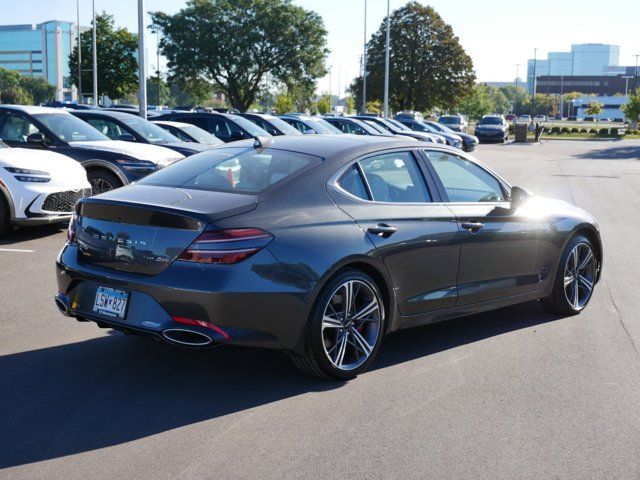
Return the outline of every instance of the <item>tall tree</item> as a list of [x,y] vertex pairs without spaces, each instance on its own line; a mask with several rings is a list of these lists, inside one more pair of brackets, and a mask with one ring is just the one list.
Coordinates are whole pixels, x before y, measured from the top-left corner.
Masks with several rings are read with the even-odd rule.
[[630,120],[633,128],[638,128],[638,124],[640,120],[640,88],[633,92],[629,95],[629,100],[627,104],[622,108],[626,118]]
[[[435,107],[449,108],[472,91],[475,79],[472,61],[460,44],[451,27],[443,21],[439,14],[431,6],[424,6],[414,0],[391,13],[390,48],[390,67],[389,100],[391,109],[396,110],[407,109],[427,111]],[[368,99],[382,99],[384,82],[386,30],[386,18],[369,41],[367,51],[368,58],[367,93]],[[361,98],[361,90],[362,78],[358,78],[350,89],[356,98]]]
[[161,50],[167,59],[172,81],[178,82],[182,88],[190,89],[204,82],[224,93],[233,107],[244,111],[254,102],[263,78],[267,74],[274,80],[288,84],[292,80],[312,82],[326,73],[324,61],[328,51],[326,47],[326,32],[322,19],[318,14],[293,5],[290,0],[189,0],[184,8],[174,15],[157,12],[152,12],[153,23],[162,29]]
[[[137,74],[138,64],[136,55],[137,49],[137,35],[130,32],[124,28],[115,28],[113,16],[104,12],[96,18],[98,95],[108,95],[112,99],[122,98],[125,94],[135,92],[138,87],[138,78]],[[93,91],[92,66],[92,31],[81,32],[82,64],[82,85],[83,93],[87,94]],[[78,85],[78,50],[76,44],[69,58],[69,65],[72,84]]]
[[39,104],[48,102],[54,99],[56,91],[56,87],[47,82],[43,77],[37,77],[21,76],[20,85],[32,98],[34,104]]

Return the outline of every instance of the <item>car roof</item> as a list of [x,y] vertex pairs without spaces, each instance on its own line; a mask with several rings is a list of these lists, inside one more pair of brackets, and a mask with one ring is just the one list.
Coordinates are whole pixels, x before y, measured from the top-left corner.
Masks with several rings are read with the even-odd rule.
[[153,118],[162,119],[162,117],[174,119],[181,117],[194,116],[205,116],[203,117],[211,116],[229,118],[233,118],[233,114],[229,114],[217,112],[211,112],[189,111],[172,111],[174,112],[159,115]]
[[68,110],[60,108],[38,106],[18,105],[0,104],[0,108],[11,110],[18,111],[32,115],[33,114],[50,113],[69,114]]
[[71,113],[89,116],[99,116],[115,118],[130,118],[132,113],[121,112],[123,111],[99,110],[70,110]]
[[183,122],[174,121],[166,120],[159,120],[153,119],[152,122],[155,123],[163,125],[172,126],[178,128],[190,127],[194,127],[194,125],[189,123]]
[[243,113],[234,113],[231,115],[246,116],[253,116],[258,117],[269,120],[269,119],[273,119],[278,118],[278,117],[274,115],[256,112],[245,112]]
[[[340,134],[323,135],[277,136],[268,138],[269,143],[267,148],[277,149],[309,154],[321,157],[328,160],[335,156],[340,157],[352,153],[375,151],[380,147],[385,148],[409,148],[414,149],[418,146],[414,140],[410,139],[405,140],[399,137],[387,136]],[[235,142],[217,148],[252,147],[255,140],[248,139]],[[428,144],[429,148],[435,148],[435,144]],[[449,151],[458,151],[453,148]],[[419,146],[428,147],[427,144]]]

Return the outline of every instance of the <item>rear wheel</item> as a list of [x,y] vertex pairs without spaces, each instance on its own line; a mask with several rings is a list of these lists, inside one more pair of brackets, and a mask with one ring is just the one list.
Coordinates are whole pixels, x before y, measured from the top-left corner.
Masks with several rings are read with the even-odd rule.
[[305,351],[303,355],[291,354],[292,361],[301,370],[310,375],[327,378],[350,379],[355,377],[369,366],[377,354],[385,327],[385,309],[379,289],[370,277],[357,270],[346,270],[337,276],[325,286],[308,320],[305,344]]
[[563,254],[556,276],[552,293],[547,298],[543,299],[543,303],[550,312],[565,315],[572,315],[580,313],[586,307],[592,296],[597,276],[598,266],[593,245],[585,236],[575,235],[568,244]]
[[92,195],[96,195],[102,193],[121,187],[124,184],[112,173],[105,170],[94,170],[89,172],[87,176],[92,188]]
[[11,230],[10,219],[10,215],[8,205],[4,197],[0,193],[0,237],[2,237],[6,234]]

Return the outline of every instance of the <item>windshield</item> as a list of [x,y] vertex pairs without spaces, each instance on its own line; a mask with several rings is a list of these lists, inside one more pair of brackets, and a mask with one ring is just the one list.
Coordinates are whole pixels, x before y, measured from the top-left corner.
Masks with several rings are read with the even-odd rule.
[[90,125],[70,114],[66,113],[40,113],[33,116],[48,128],[59,139],[66,142],[77,141],[102,141],[110,139]]
[[[252,122],[240,116],[234,115],[232,121],[234,122],[243,129],[248,132],[251,136],[256,137],[256,136],[271,137],[272,135]],[[230,116],[226,118],[230,118]]]
[[319,134],[342,134],[343,132],[329,123],[322,119],[318,118],[307,118],[302,121]]
[[180,142],[179,139],[167,131],[155,124],[134,115],[127,115],[127,118],[120,118],[120,120],[137,133],[151,143],[161,144],[164,143]]
[[381,131],[377,129],[376,129],[369,124],[361,120],[357,119],[352,119],[350,120],[356,124],[356,125],[364,130],[368,133],[372,135],[380,135]]
[[450,133],[457,133],[448,127],[437,122],[424,122],[429,125],[435,130],[439,132]]
[[222,141],[212,134],[196,126],[192,125],[186,125],[180,127],[186,134],[195,139],[198,143],[214,145],[222,144]]
[[504,123],[501,117],[483,117],[480,122],[479,124],[482,125],[501,125]]
[[399,129],[403,131],[411,131],[411,129],[400,122],[396,120],[392,119],[384,119],[389,122],[393,125],[397,127]]
[[303,135],[300,131],[291,125],[279,118],[271,116],[264,118],[264,121],[272,125],[285,135]]
[[259,192],[289,176],[296,171],[312,163],[320,163],[322,158],[300,153],[267,148],[257,149],[255,148],[219,148],[203,152],[175,163],[140,180],[138,184],[190,189],[223,191],[230,192]]
[[444,116],[440,117],[439,122],[440,123],[448,125],[457,125],[461,123],[460,117],[456,116]]
[[370,125],[374,128],[376,128],[382,131],[386,134],[394,134],[393,130],[390,126],[378,123],[376,121],[372,120],[365,119],[364,122]]

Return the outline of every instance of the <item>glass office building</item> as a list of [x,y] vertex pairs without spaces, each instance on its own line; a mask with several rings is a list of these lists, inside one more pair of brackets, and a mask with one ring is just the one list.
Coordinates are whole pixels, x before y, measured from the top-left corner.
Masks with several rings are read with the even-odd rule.
[[0,67],[17,71],[24,75],[44,78],[51,84],[56,86],[56,100],[73,100],[77,99],[76,90],[70,83],[68,60],[76,39],[74,23],[53,20],[34,25],[29,24],[0,26]]
[[[547,59],[535,59],[535,77],[546,76],[596,76],[605,75],[609,68],[619,66],[620,47],[615,45],[601,44],[576,44],[571,46],[571,52],[549,52]],[[527,65],[527,80],[529,91],[533,92],[534,78],[534,59],[529,59]]]

